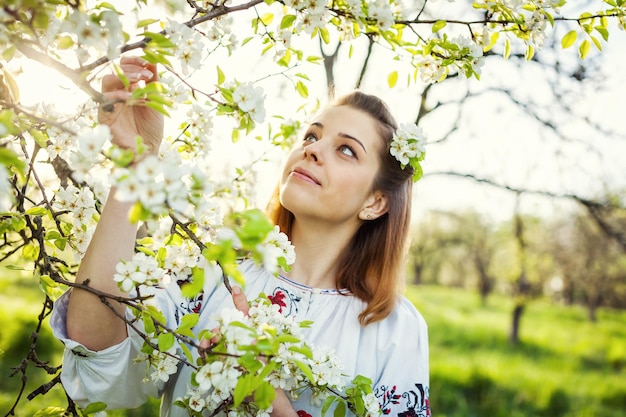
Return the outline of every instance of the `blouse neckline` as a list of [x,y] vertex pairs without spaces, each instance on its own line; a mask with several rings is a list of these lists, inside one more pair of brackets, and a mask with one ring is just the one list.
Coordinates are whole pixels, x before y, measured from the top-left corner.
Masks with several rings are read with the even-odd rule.
[[303,291],[309,292],[314,294],[333,295],[351,295],[351,292],[347,289],[324,289],[312,287],[298,282],[291,279],[279,273],[278,278],[281,280],[294,286]]

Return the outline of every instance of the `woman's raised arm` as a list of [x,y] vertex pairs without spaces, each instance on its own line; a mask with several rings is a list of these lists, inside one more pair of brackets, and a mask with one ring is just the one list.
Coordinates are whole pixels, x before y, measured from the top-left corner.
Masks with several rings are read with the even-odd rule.
[[[100,110],[99,115],[99,122],[110,126],[114,144],[127,149],[136,150],[136,136],[141,136],[147,152],[151,154],[157,154],[162,137],[164,124],[162,115],[146,106],[141,102],[130,102],[131,92],[142,81],[147,83],[158,80],[156,66],[149,64],[137,57],[126,57],[121,59],[120,66],[131,84],[127,90],[119,77],[113,74],[104,77],[102,83],[102,93],[115,103],[111,112]],[[115,199],[115,189],[113,187],[104,206],[98,225],[77,273],[76,283],[85,283],[87,279],[90,287],[115,295],[122,295],[113,279],[116,265],[122,260],[128,260],[133,256],[137,229],[136,225],[129,222],[128,215],[132,203],[120,202]],[[115,314],[124,315],[125,306],[111,301],[116,314],[96,296],[87,290],[75,288],[71,292],[67,318],[67,330],[68,336],[92,350],[101,350],[120,342],[127,336],[126,323]]]

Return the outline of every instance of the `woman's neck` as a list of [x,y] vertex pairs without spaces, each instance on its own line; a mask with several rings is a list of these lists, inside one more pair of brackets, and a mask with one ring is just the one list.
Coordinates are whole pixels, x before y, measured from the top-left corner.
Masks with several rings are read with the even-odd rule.
[[291,242],[295,246],[296,260],[291,269],[286,275],[291,279],[305,285],[315,288],[336,288],[336,280],[339,259],[353,235],[354,231],[339,227],[321,225],[317,223],[307,223],[294,221],[291,232]]

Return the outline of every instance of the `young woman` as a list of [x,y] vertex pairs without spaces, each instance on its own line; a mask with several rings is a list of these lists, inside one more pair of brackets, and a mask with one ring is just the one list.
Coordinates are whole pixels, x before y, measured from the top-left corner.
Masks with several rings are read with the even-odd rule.
[[[383,413],[392,416],[429,416],[429,377],[427,327],[422,317],[408,300],[400,295],[406,239],[409,226],[413,170],[408,166],[404,169],[390,153],[390,145],[397,126],[384,103],[374,96],[354,92],[336,101],[316,118],[286,159],[277,191],[269,207],[269,215],[289,237],[296,249],[297,257],[290,271],[275,276],[245,260],[239,267],[246,279],[245,292],[235,286],[232,297],[224,286],[206,283],[201,300],[186,300],[175,283],[155,292],[155,298],[172,328],[190,310],[200,313],[200,324],[212,329],[211,314],[234,305],[245,311],[247,298],[254,298],[262,292],[279,301],[282,313],[315,322],[305,333],[305,340],[312,345],[333,349],[342,362],[349,380],[359,374],[371,378]],[[81,405],[97,401],[106,402],[110,408],[131,408],[142,404],[149,395],[162,396],[162,416],[182,416],[187,412],[171,403],[186,393],[192,370],[184,365],[166,384],[145,383],[146,365],[133,363],[142,345],[142,339],[115,314],[130,314],[119,304],[114,312],[90,292],[74,289],[57,301],[51,322],[56,334],[66,345],[62,381],[70,396]],[[134,250],[136,227],[127,221],[130,204],[117,201],[112,190],[103,210],[99,224],[77,275],[78,283],[88,279],[90,286],[114,294],[121,293],[113,279],[116,264],[122,259],[131,259]],[[133,149],[136,135],[141,135],[151,153],[156,153],[162,136],[163,120],[145,106],[127,106],[122,102],[130,95],[115,75],[108,75],[103,82],[103,92],[110,98],[119,101],[113,113],[101,113],[100,121],[110,126],[116,144]],[[279,390],[271,416],[321,416],[321,407],[313,405],[306,393],[293,401]],[[136,58],[122,58],[120,65],[132,83],[156,80],[156,68]]]

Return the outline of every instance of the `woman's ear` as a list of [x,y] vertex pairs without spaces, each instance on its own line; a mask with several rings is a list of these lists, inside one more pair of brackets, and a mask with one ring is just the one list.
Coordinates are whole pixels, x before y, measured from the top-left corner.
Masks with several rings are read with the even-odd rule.
[[386,195],[379,191],[374,191],[370,196],[365,202],[363,207],[359,213],[359,218],[366,221],[376,219],[388,212],[388,201]]

